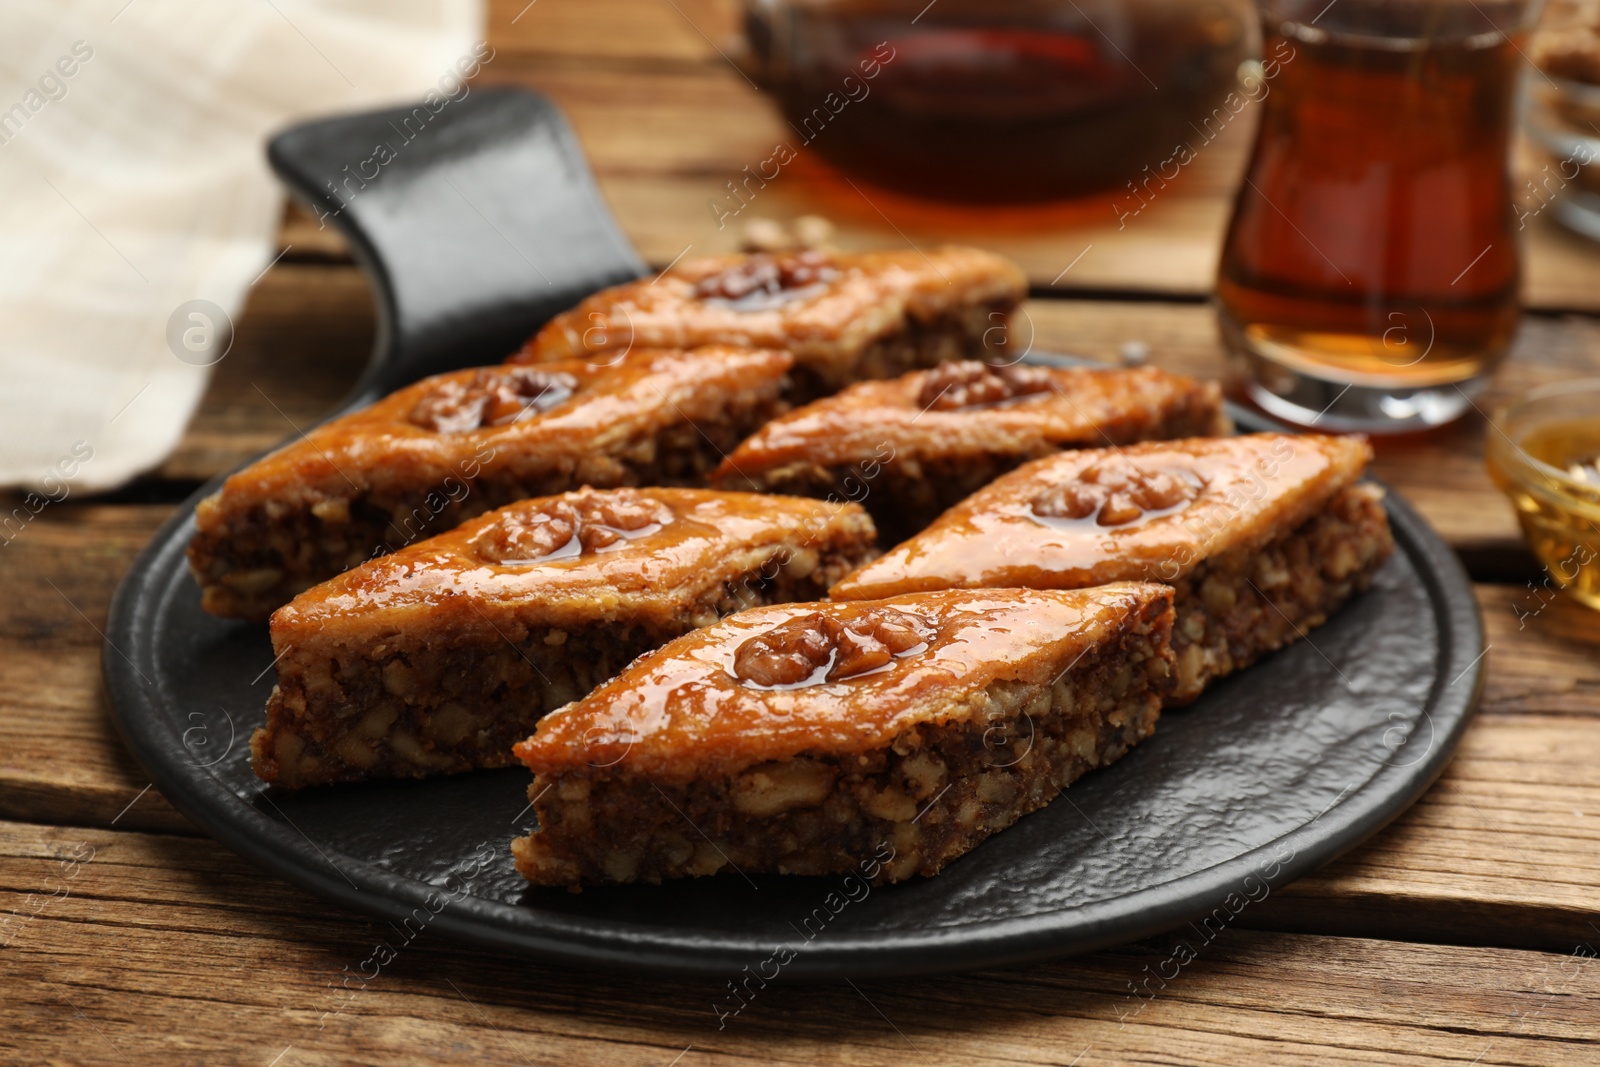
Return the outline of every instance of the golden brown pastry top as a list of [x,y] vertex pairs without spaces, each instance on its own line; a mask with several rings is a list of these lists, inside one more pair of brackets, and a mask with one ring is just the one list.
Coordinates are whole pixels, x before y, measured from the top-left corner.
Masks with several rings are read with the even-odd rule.
[[257,506],[310,506],[327,499],[350,499],[375,489],[437,485],[450,476],[464,483],[506,465],[532,461],[567,462],[695,416],[698,398],[782,383],[793,359],[783,352],[712,347],[692,352],[640,349],[606,367],[575,360],[532,367],[499,366],[465,370],[427,378],[313,430],[228,478],[220,491],[200,503],[196,516],[203,531],[231,514]]
[[1173,581],[1210,556],[1229,549],[1258,546],[1318,513],[1333,495],[1359,478],[1373,453],[1365,438],[1262,434],[1226,438],[1198,438],[1056,454],[1025,464],[946,512],[930,528],[843,579],[829,593],[836,599],[868,599],[930,589],[994,587],[1073,588],[1113,581]]
[[613,681],[544,718],[533,737],[515,747],[516,754],[536,773],[584,772],[588,767],[676,782],[735,773],[753,764],[805,755],[834,757],[878,750],[915,725],[973,720],[984,713],[985,701],[968,699],[998,679],[1048,685],[1086,650],[1113,641],[1124,628],[1170,612],[1171,589],[1158,585],[1129,583],[1079,591],[984,590],[931,593],[862,604],[810,603],[747,610],[673,642],[634,663]]
[[551,321],[510,361],[534,363],[571,358],[601,359],[630,346],[692,347],[712,343],[780,348],[794,352],[803,365],[850,363],[868,343],[902,328],[908,318],[928,321],[948,309],[999,302],[1014,304],[1026,296],[1026,279],[1018,267],[1002,257],[976,249],[951,246],[920,252],[821,253],[742,254],[685,260],[658,277],[602,290]]
[[1157,369],[1060,368],[1026,365],[996,367],[974,360],[948,362],[933,370],[910,373],[895,379],[857,383],[839,393],[804,406],[765,425],[729,455],[712,478],[734,485],[744,476],[800,462],[831,466],[853,463],[880,453],[887,443],[896,455],[981,453],[1036,454],[1050,448],[1118,444],[1147,437],[1177,417],[1215,433],[1229,432],[1219,386]]
[[841,542],[871,542],[872,522],[859,507],[783,496],[667,488],[587,490],[525,500],[478,517],[450,531],[367,562],[299,595],[271,617],[274,639],[313,634],[326,641],[330,630],[343,626],[403,628],[477,627],[528,608],[543,626],[590,625],[624,615],[630,620],[665,622],[695,603],[719,578],[730,583],[759,566],[781,548],[818,551]]

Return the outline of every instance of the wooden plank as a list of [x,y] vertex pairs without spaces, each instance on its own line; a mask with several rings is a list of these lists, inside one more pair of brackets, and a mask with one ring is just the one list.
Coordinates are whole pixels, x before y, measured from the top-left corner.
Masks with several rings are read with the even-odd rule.
[[69,500],[48,506],[0,550],[0,586],[8,591],[0,612],[0,812],[5,817],[74,824],[196,831],[161,798],[117,739],[104,710],[100,669],[104,623],[116,582],[171,508],[167,506],[83,505]]
[[[1510,944],[1564,951],[1580,940],[1600,943],[1600,906],[1594,887],[1600,883],[1600,776],[1584,769],[1593,756],[1571,751],[1595,721],[1537,716],[1503,717],[1495,714],[1472,726],[1445,777],[1396,823],[1349,856],[1287,887],[1247,920],[1251,925],[1270,928],[1475,944]],[[1588,705],[1591,715],[1597,705],[1591,685]]]
[[1593,716],[1600,712],[1600,614],[1565,596],[1553,596],[1549,582],[1541,580],[1497,586],[1479,586],[1477,591],[1484,618],[1490,656],[1485,707],[1499,714],[1520,714]]
[[[700,189],[742,177],[741,168],[763,162],[780,142],[793,141],[796,135],[746,82],[695,68],[680,70],[598,69],[587,61],[531,64],[507,56],[484,68],[483,85],[533,85],[559,103],[579,135],[590,166],[604,182],[612,178],[656,180],[696,177]],[[696,204],[695,215],[715,221],[703,204]]]
[[1549,213],[1539,215],[1528,228],[1525,261],[1526,275],[1523,286],[1523,299],[1527,307],[1550,309],[1600,311],[1600,244],[1562,228]]
[[333,225],[318,220],[309,212],[291,200],[286,203],[277,239],[280,262],[290,267],[300,263],[347,264],[353,262],[348,244]]
[[[31,1061],[89,1062],[247,1055],[253,1064],[391,1063],[402,1057],[454,1062],[525,1064],[706,1063],[1096,1063],[1587,1064],[1599,1056],[1600,969],[1585,942],[1558,954],[1262,933],[1231,926],[1208,941],[1188,929],[1121,949],[1054,963],[960,977],[800,986],[777,977],[737,1014],[720,1020],[711,1003],[734,1004],[723,979],[657,980],[550,969],[490,954],[447,947],[425,929],[408,944],[395,928],[359,918],[266,880],[209,842],[106,831],[0,824],[0,905],[12,919],[0,929],[7,953],[8,995],[0,1001],[0,1052]],[[394,953],[385,965],[370,962],[380,941]]]
[[204,398],[176,452],[156,471],[158,477],[183,481],[204,481],[270,449],[296,432],[323,419],[353,384],[370,358],[374,333],[373,302],[364,274],[349,265],[282,263],[270,269],[250,294],[236,327],[234,346],[216,367]]
[[717,50],[729,51],[736,46],[739,0],[672,0],[666,3],[644,3],[628,0],[490,0],[487,37],[497,50],[526,56],[618,60],[640,63],[680,62],[711,66],[722,62]]

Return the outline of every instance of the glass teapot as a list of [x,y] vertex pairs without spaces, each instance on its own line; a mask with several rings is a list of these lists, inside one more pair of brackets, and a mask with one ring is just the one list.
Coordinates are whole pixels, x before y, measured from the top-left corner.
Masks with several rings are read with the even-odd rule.
[[1168,157],[1176,144],[1191,141],[1230,91],[1237,90],[1236,70],[1252,49],[1256,16],[1247,0],[745,0],[744,19],[749,73],[774,97],[802,147],[879,186],[935,199],[995,203],[1051,200],[1116,188]]

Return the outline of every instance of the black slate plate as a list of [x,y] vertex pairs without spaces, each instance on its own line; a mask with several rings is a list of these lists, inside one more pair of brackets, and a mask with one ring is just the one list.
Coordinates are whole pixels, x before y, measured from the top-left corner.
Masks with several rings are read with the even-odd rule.
[[[507,843],[532,827],[520,770],[286,793],[264,790],[249,770],[247,744],[274,680],[266,627],[205,616],[182,555],[193,530],[193,501],[161,528],[120,587],[108,620],[105,672],[114,718],[127,744],[171,803],[245,858],[315,893],[397,923],[560,962],[739,978],[743,968],[804,979],[965,969],[1075,952],[1136,939],[1189,921],[1219,927],[1273,890],[1364,840],[1414,801],[1442,770],[1475,708],[1481,689],[1482,630],[1469,584],[1452,553],[1401,500],[1388,501],[1400,549],[1367,593],[1307,639],[1216,687],[1191,708],[1166,714],[1155,737],[932,878],[868,891],[856,880],[729,875],[675,884],[590,890],[578,895],[526,887],[511,867]],[[589,291],[640,270],[605,211],[558,113],[530,93],[480,91],[436,117],[436,143],[419,136],[340,216],[377,280],[388,322],[359,399],[447,365],[496,361],[545,318]],[[378,114],[301,127],[274,143],[273,164],[309,200],[350,156],[358,159],[396,115]],[[487,299],[478,285],[489,276],[500,288]],[[1246,428],[1266,427],[1236,412]]]

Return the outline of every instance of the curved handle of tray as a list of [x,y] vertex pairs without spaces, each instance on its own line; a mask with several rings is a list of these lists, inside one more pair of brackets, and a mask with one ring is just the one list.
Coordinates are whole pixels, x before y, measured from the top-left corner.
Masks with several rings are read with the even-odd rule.
[[306,123],[279,133],[269,144],[268,158],[277,175],[323,224],[334,226],[346,237],[371,279],[379,306],[376,350],[348,405],[361,404],[431,373],[502,361],[551,317],[598,289],[638,277],[647,270],[609,214],[574,135],[558,108],[544,96],[522,89],[474,88],[463,98],[376,111]]

